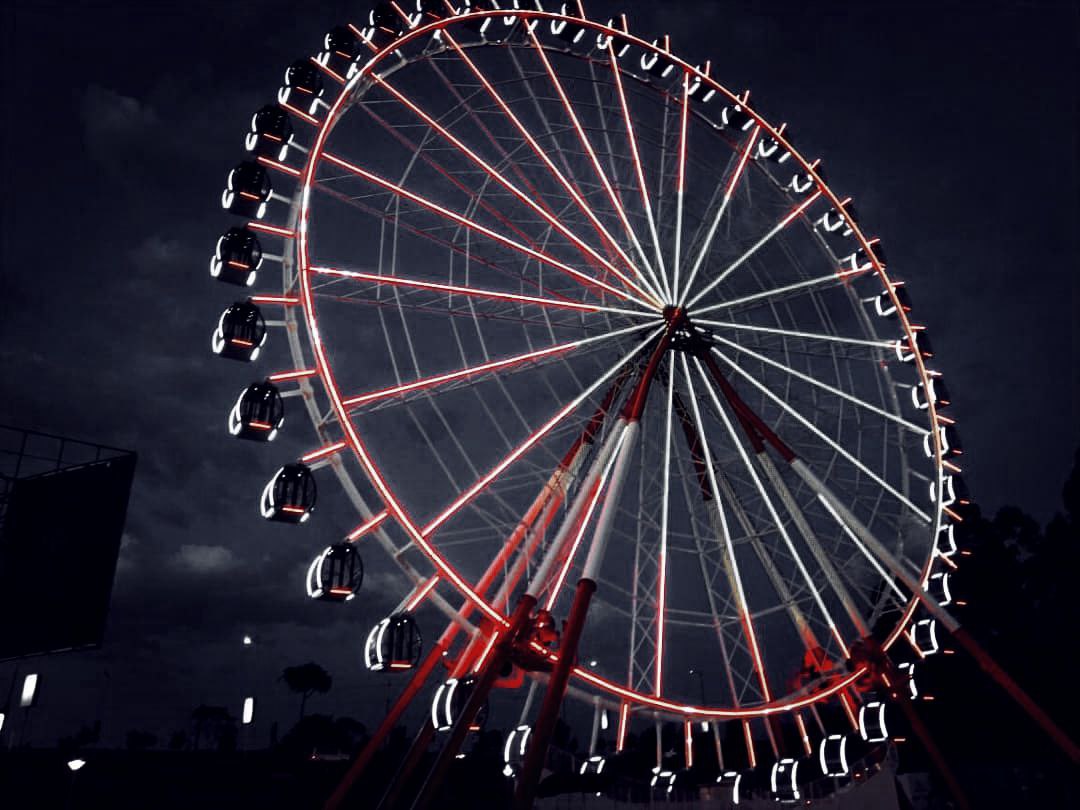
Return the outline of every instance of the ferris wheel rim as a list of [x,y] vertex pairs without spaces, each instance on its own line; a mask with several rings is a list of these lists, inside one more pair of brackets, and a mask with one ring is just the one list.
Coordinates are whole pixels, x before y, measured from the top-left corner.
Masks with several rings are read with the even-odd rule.
[[[470,585],[434,547],[423,541],[420,530],[383,476],[373,457],[368,453],[357,428],[350,421],[321,342],[311,286],[312,266],[308,256],[307,221],[315,169],[322,157],[326,139],[347,106],[343,106],[353,91],[382,61],[407,42],[437,32],[467,17],[518,17],[545,20],[571,20],[590,29],[625,39],[643,49],[662,54],[685,72],[701,78],[733,102],[740,99],[706,74],[665,50],[630,33],[586,19],[558,13],[518,9],[479,11],[443,18],[408,31],[373,56],[343,88],[318,127],[317,138],[306,161],[298,192],[300,201],[296,232],[300,296],[311,347],[316,359],[315,368],[326,395],[330,399],[353,452],[389,510],[435,566],[465,598],[492,620],[505,626],[507,616],[471,589]],[[641,705],[695,717],[736,718],[761,717],[807,705],[842,690],[862,674],[857,672],[832,687],[806,697],[743,709],[730,710],[704,706],[692,706],[664,700],[626,688],[579,667],[574,675],[608,692]],[[813,177],[818,189],[848,219],[840,200],[799,152],[751,107],[744,108],[763,130],[790,152],[802,168]],[[894,287],[858,224],[849,219],[848,224],[872,263],[879,280],[897,304]],[[885,642],[886,649],[896,641],[918,606],[918,598],[910,596],[902,617]],[[939,487],[942,473],[942,452],[937,430],[931,429]],[[913,331],[904,311],[897,307],[903,333],[912,340]],[[916,368],[923,382],[930,380],[922,356],[915,355]],[[937,424],[935,403],[929,402],[928,415],[931,426]],[[942,509],[938,506],[934,520],[935,534],[942,524]],[[932,554],[925,564],[921,576],[925,578],[933,561]]]

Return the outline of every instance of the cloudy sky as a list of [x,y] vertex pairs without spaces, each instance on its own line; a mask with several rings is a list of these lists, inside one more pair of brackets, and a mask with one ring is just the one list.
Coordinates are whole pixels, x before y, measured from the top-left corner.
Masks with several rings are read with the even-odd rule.
[[[385,682],[362,673],[358,655],[368,620],[392,607],[402,586],[385,564],[370,560],[363,620],[307,602],[300,585],[312,542],[258,520],[252,503],[267,474],[257,448],[223,443],[225,415],[237,388],[235,374],[208,353],[208,335],[222,304],[205,272],[208,256],[223,225],[218,199],[226,171],[238,160],[251,113],[271,98],[289,61],[314,52],[328,27],[360,16],[353,4],[337,2],[13,2],[0,10],[0,52],[4,67],[0,239],[0,422],[89,439],[138,450],[139,460],[104,650],[40,664],[46,683],[32,732],[41,743],[104,714],[107,737],[138,726],[167,734],[200,702],[234,707],[253,690],[270,716],[290,723],[295,710],[276,678],[284,665],[316,660],[336,676],[333,693],[310,707],[374,720],[390,692]],[[1074,326],[1080,306],[1075,230],[1077,221],[1075,7],[1057,2],[951,2],[804,3],[733,1],[587,5],[596,18],[624,8],[641,36],[671,34],[673,47],[693,61],[711,58],[719,81],[736,90],[749,87],[768,118],[789,121],[804,154],[826,157],[832,186],[856,199],[862,222],[888,245],[890,270],[909,283],[920,320],[928,324],[963,427],[967,476],[975,498],[988,509],[1014,502],[1045,520],[1052,514],[1080,437],[1080,331]],[[351,527],[348,517],[321,514],[318,531],[336,539]],[[285,437],[282,452],[308,448],[307,435]],[[6,689],[14,667],[0,666],[0,689]],[[258,639],[254,652],[240,647],[245,632]]]

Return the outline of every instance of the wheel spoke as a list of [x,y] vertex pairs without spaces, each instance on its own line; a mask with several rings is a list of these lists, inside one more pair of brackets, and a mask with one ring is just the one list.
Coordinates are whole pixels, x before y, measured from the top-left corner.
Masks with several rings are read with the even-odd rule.
[[353,409],[372,402],[399,396],[420,390],[427,391],[455,381],[469,378],[473,383],[481,377],[498,372],[513,366],[563,355],[576,349],[648,328],[652,324],[640,324],[634,326],[591,337],[555,345],[505,358],[430,376],[409,382],[350,397],[343,400],[343,405],[348,409]]
[[642,197],[642,202],[651,236],[657,268],[657,272],[666,292],[669,296],[673,296],[674,292],[668,285],[667,276],[659,235],[641,159],[634,127],[614,50],[614,41],[609,41],[608,45],[610,65],[612,70],[613,80],[619,100],[638,186]]
[[893,341],[859,339],[826,334],[790,330],[747,324],[700,319],[695,319],[695,323],[706,326],[780,335],[782,336],[841,343],[883,349],[887,349],[893,346]]
[[845,658],[848,658],[848,648],[834,621],[790,537],[759,477],[732,423],[700,361],[695,357],[695,366],[716,412],[720,416],[725,428],[762,500],[775,527],[782,539],[825,621]]
[[663,479],[661,509],[660,545],[657,565],[658,569],[656,620],[656,626],[654,694],[658,697],[662,695],[662,683],[667,594],[667,570],[672,442],[675,363],[669,357],[664,435],[664,457],[662,464]]
[[748,355],[772,367],[782,371],[802,381],[817,387],[893,422],[921,436],[927,432],[925,428],[915,424],[901,417],[851,394],[758,353],[748,348],[721,337],[713,336],[716,340],[731,348]]
[[342,278],[379,285],[411,288],[446,293],[448,297],[456,295],[557,309],[565,309],[590,313],[607,313],[640,318],[654,318],[656,313],[583,303],[570,300],[560,300],[459,285],[445,284],[399,276],[391,276],[372,273],[317,266],[312,266],[311,272],[327,276]]
[[683,92],[680,113],[680,131],[678,151],[676,194],[676,212],[673,269],[673,288],[678,291],[681,265],[682,231],[684,202],[685,176],[687,157],[687,148],[689,105],[689,72],[683,72]]
[[714,346],[712,352],[731,367],[741,376],[772,400],[781,408],[854,466],[865,474],[926,522],[931,524],[932,518],[909,499],[825,433],[781,398],[761,383]]
[[858,269],[860,270],[842,270],[822,276],[797,282],[707,306],[694,311],[695,318],[701,315],[750,303],[764,301],[787,293],[807,291],[827,284],[846,283],[850,280],[865,274],[871,270]]
[[[633,263],[597,217],[576,188],[554,164],[550,157],[542,148],[490,82],[448,32],[443,32],[447,41],[493,99],[507,118],[526,140],[535,154],[574,200],[608,246],[612,250],[621,258],[628,268],[636,269]],[[645,296],[657,307],[663,306],[655,295]]]
[[[715,471],[711,464],[705,463],[707,478],[720,520],[727,559],[734,586],[734,593],[742,621],[743,631],[751,652],[763,697],[767,702],[772,699],[757,638],[739,570],[734,548],[721,499]],[[702,447],[702,454],[705,459],[712,458],[692,378],[685,354],[679,354],[680,359],[696,428]]]
[[648,309],[649,305],[630,294],[603,281],[592,277],[568,265],[549,255],[496,232],[489,228],[460,214],[454,212],[414,192],[327,152],[323,152],[321,158],[401,197],[410,201],[457,224],[475,231],[505,246],[558,269],[589,287],[598,287],[615,296],[638,303]]
[[719,206],[692,267],[684,288],[675,292],[679,301],[683,302],[692,289],[693,284],[712,246],[713,241],[727,207],[734,195],[736,186],[744,171],[755,144],[760,131],[760,126],[754,126],[751,131],[734,170],[727,184]]
[[637,285],[571,231],[545,207],[540,205],[527,193],[519,188],[417,105],[382,78],[374,76],[373,81],[385,90],[483,170],[489,177],[508,191],[520,202],[539,215],[553,228],[568,239],[592,261],[616,277],[628,287],[647,299],[650,294]]
[[432,533],[468,504],[507,468],[525,454],[556,426],[577,409],[591,395],[652,341],[664,331],[664,327],[660,327],[652,332],[640,343],[625,355],[572,401],[561,409],[556,414],[500,461],[487,473],[474,483],[445,509],[425,526],[421,533],[426,536]]
[[[817,190],[790,212],[763,237],[726,268],[691,299],[687,302],[686,307],[690,308],[720,284],[731,274],[762,248],[777,234],[793,221],[821,195],[821,191]],[[694,314],[701,314],[696,310]]]

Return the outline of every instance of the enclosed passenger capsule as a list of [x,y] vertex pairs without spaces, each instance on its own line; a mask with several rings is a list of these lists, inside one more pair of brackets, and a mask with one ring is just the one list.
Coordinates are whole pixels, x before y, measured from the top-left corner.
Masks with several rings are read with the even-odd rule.
[[[476,678],[469,676],[461,679],[452,678],[440,685],[435,694],[431,709],[431,718],[433,726],[439,731],[448,731],[460,717],[476,684]],[[479,731],[486,722],[488,709],[486,701],[477,713],[469,727],[471,731]]]
[[304,59],[295,62],[286,69],[284,76],[284,83],[278,92],[278,102],[313,116],[318,108],[318,103],[324,92],[324,86],[321,71],[308,60]]
[[830,734],[821,740],[818,746],[818,759],[822,774],[828,777],[838,778],[847,776],[850,772],[847,754],[848,741],[846,735],[836,734]]
[[241,394],[230,413],[228,424],[230,434],[239,438],[266,442],[273,441],[284,422],[284,405],[282,396],[275,385],[267,381],[251,383]]
[[280,162],[286,160],[293,133],[293,128],[288,112],[278,105],[267,105],[256,112],[252,117],[250,130],[245,139],[245,148],[257,156],[269,158]]
[[267,484],[263,491],[260,503],[261,515],[268,520],[296,524],[306,522],[310,517],[316,503],[317,489],[312,471],[306,464],[294,463],[283,466]]
[[422,649],[422,638],[417,622],[409,612],[400,612],[383,619],[373,627],[366,640],[364,653],[366,669],[373,671],[403,671],[415,668],[418,665]]
[[361,587],[364,571],[362,561],[356,548],[347,542],[330,546],[313,560],[307,575],[307,592],[309,597],[326,601],[342,602],[352,600]]
[[324,48],[316,58],[323,65],[341,76],[346,76],[350,66],[360,53],[360,41],[350,28],[344,26],[337,26],[324,36]]
[[246,161],[239,164],[230,171],[225,188],[222,193],[222,207],[234,214],[251,219],[262,219],[265,215],[267,204],[272,191],[272,185],[266,167],[251,161]]
[[220,281],[241,286],[253,286],[257,271],[262,262],[262,253],[259,241],[253,232],[245,227],[232,227],[218,239],[214,253],[210,261],[210,275]]
[[247,362],[256,360],[267,337],[266,324],[259,308],[251,301],[234,303],[223,312],[212,336],[212,349],[215,354],[224,358]]

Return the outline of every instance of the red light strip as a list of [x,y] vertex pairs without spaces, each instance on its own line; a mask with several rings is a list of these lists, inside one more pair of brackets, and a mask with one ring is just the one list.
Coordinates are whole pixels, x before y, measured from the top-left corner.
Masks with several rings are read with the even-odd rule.
[[852,707],[848,696],[845,692],[841,691],[838,696],[851,725],[854,730],[858,730],[859,726],[856,716]]
[[299,304],[299,299],[295,297],[281,296],[258,295],[252,296],[250,300],[254,303],[261,304],[278,304],[286,306],[291,306]]
[[487,373],[510,366],[574,350],[590,339],[584,339],[526,353],[519,355],[466,368],[451,372],[435,375],[411,382],[347,398],[342,401],[345,408],[354,408],[370,402],[400,395],[411,391],[429,388],[478,374]]
[[685,759],[685,765],[688,769],[693,767],[693,739],[692,720],[688,718],[684,720],[684,737]]
[[619,717],[616,744],[616,751],[620,752],[624,749],[626,736],[628,729],[629,712],[630,706],[628,702],[621,702]]
[[548,168],[555,178],[566,190],[606,243],[630,269],[635,266],[615,239],[607,230],[576,188],[558,169],[545,150],[543,150],[487,79],[478,69],[452,37],[444,31],[445,40],[451,45],[496,102],[506,116],[527,141],[536,155]]
[[745,719],[743,721],[744,736],[748,754],[750,767],[757,768],[757,758],[749,721]]
[[318,61],[315,57],[309,57],[309,59],[314,66],[325,73],[339,84],[343,86],[346,82],[345,78],[332,69]]
[[638,147],[634,128],[628,105],[614,48],[614,39],[610,38],[608,44],[608,48],[614,81],[622,110],[624,124],[626,129],[637,180],[653,241],[658,264],[658,271],[664,280],[664,266],[656,224]]
[[308,463],[331,455],[338,452],[347,446],[346,441],[339,441],[311,452],[301,457],[301,462]]
[[256,221],[249,221],[246,226],[251,230],[272,234],[291,239],[295,237],[295,231],[283,228],[272,226],[262,222]]
[[318,119],[311,115],[287,103],[279,102],[282,107],[297,117],[314,126],[319,126],[320,123]]
[[587,286],[597,286],[620,298],[628,300],[637,300],[624,291],[602,281],[594,278],[542,252],[500,234],[475,221],[449,210],[417,194],[329,153],[321,152],[321,158],[378,186],[384,188],[456,223],[476,231],[501,244],[550,265],[573,277]]
[[429,579],[417,592],[404,608],[408,612],[413,612],[432,590],[440,580],[440,576],[436,574]]
[[[629,237],[643,255],[638,240],[615,190],[608,179],[563,87],[532,27],[525,26],[527,31],[551,81],[580,140],[588,155],[596,173]],[[620,248],[619,255],[631,267],[635,269],[639,279],[644,280],[644,276],[633,264]]]
[[284,372],[271,375],[266,379],[273,382],[285,381],[313,376],[317,373],[317,369],[307,369]]
[[467,156],[496,182],[508,190],[521,202],[535,212],[588,256],[630,288],[647,300],[651,298],[650,294],[632,281],[566,227],[561,220],[522,191],[455,136],[396,89],[376,75],[373,80],[387,91]]
[[367,521],[356,528],[345,537],[348,542],[354,542],[376,528],[384,522],[389,515],[388,510],[384,509],[382,511],[374,515]]
[[582,303],[570,300],[559,300],[456,285],[445,284],[397,276],[391,276],[317,266],[309,268],[311,272],[326,275],[393,286],[412,287],[474,297],[587,312],[607,312],[630,315],[645,316],[649,314],[644,312]]
[[794,714],[800,737],[805,752],[807,756],[811,755],[813,750],[811,744],[807,731],[804,720],[800,712],[795,712]]
[[499,633],[496,629],[492,634],[482,653],[477,660],[472,670],[476,672],[480,670],[499,636]]
[[264,156],[258,157],[258,162],[262,164],[275,169],[295,178],[299,178],[301,175],[301,171]]

